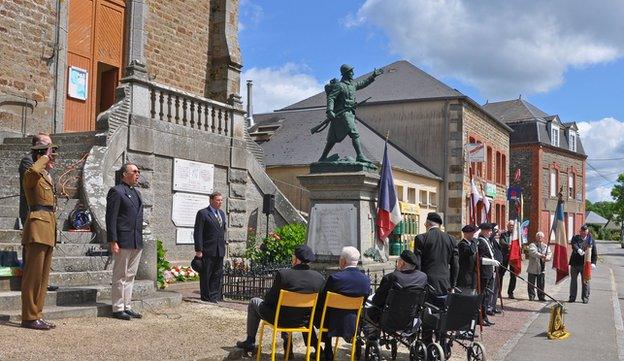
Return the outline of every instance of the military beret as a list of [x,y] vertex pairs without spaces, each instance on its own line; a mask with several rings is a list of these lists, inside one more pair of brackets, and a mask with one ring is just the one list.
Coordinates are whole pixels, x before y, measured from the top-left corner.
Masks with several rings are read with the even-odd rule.
[[470,225],[466,225],[460,230],[465,233],[470,233],[475,232],[477,231],[477,227],[469,224]]
[[434,222],[441,225],[443,223],[442,219],[440,215],[434,212],[429,212],[426,219],[429,221]]
[[48,143],[38,142],[30,148],[32,149],[30,150],[45,150],[49,148],[59,148],[57,147],[59,146],[52,143]]
[[407,263],[411,264],[412,265],[417,265],[418,263],[418,259],[414,253],[410,250],[405,250],[400,254],[400,258]]
[[481,223],[479,226],[479,229],[484,230],[493,230],[495,225],[496,224],[486,222],[485,223]]
[[297,247],[296,246],[294,254],[296,258],[300,260],[301,262],[306,263],[314,262],[315,260],[315,255],[311,248],[305,245],[301,245]]

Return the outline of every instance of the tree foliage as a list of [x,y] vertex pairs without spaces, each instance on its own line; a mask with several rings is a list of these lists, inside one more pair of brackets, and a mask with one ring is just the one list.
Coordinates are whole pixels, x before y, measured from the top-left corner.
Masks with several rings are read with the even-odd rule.
[[620,223],[621,227],[620,236],[620,240],[624,243],[624,173],[619,175],[617,180],[612,189],[611,194],[614,201],[613,204],[613,212],[615,220]]

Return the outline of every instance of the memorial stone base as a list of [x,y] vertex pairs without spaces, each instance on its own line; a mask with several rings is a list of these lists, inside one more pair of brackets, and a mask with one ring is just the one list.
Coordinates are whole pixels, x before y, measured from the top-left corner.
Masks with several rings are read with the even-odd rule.
[[307,243],[317,255],[317,264],[323,264],[327,266],[336,266],[342,247],[347,246],[353,246],[359,249],[362,254],[362,264],[369,264],[387,259],[387,247],[379,245],[375,240],[374,216],[376,211],[376,201],[379,176],[375,173],[362,171],[356,172],[315,173],[297,177],[301,183],[310,193],[310,201],[311,205],[309,222]]

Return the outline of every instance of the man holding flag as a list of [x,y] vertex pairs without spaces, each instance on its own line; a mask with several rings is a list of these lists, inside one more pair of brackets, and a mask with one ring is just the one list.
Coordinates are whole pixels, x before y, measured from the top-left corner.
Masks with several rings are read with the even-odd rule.
[[[555,233],[555,238],[553,262],[553,266],[556,270],[556,283],[558,283],[569,275],[568,267],[567,246],[567,240],[565,232],[564,214],[563,210],[564,204],[562,192],[560,191],[558,196],[559,198],[551,231]],[[549,245],[550,247],[550,240]]]
[[571,275],[570,285],[569,302],[575,302],[577,294],[577,283],[578,275],[582,274],[582,290],[581,295],[583,303],[588,303],[590,291],[590,287],[589,282],[591,278],[591,271],[596,268],[597,253],[595,243],[586,225],[581,226],[579,234],[574,236],[571,241],[572,251],[569,262]]
[[394,229],[397,224],[402,220],[397,196],[396,195],[391,166],[388,156],[387,145],[387,141],[386,141],[381,171],[380,184],[379,182],[378,205],[376,223],[377,233],[379,241],[382,245],[384,244],[386,239]]

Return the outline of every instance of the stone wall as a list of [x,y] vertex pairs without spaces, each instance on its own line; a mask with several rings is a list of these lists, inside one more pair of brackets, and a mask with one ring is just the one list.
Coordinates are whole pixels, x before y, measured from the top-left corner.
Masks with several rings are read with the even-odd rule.
[[[53,132],[52,121],[54,110],[54,77],[55,69],[54,54],[56,15],[56,0],[37,1],[3,0],[0,4],[0,39],[0,104],[7,100],[27,100],[36,105],[33,113],[29,109],[26,132],[31,134],[40,131]],[[6,106],[0,106],[0,133],[11,132],[21,132],[21,108],[16,106]]]
[[159,0],[147,0],[148,10],[145,25],[146,40],[145,47],[146,64],[150,75],[156,81],[199,95],[205,95],[206,84],[209,74],[209,29],[211,1],[207,0],[192,1],[178,0],[163,1]]

